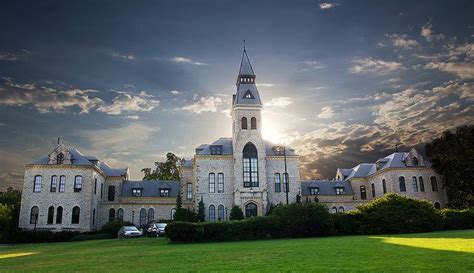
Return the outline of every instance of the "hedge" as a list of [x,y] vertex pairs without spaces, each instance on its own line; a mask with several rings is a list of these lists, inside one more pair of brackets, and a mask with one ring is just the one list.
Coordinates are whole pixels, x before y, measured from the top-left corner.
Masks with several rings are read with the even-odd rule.
[[238,221],[213,222],[209,223],[194,223],[174,222],[167,225],[166,233],[170,241],[179,242],[229,241],[274,238],[305,237],[336,235],[407,233],[416,232],[425,232],[446,229],[463,229],[474,228],[474,209],[466,210],[437,210],[428,202],[400,196],[393,194],[388,194],[382,198],[377,199],[365,205],[359,206],[355,211],[344,213],[330,214],[327,207],[319,203],[299,203],[277,206],[272,209],[268,216],[254,217]]

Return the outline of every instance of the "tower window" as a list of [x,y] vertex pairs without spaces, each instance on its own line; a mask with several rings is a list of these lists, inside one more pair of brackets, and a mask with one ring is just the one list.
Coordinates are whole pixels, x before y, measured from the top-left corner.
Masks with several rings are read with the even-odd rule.
[[241,121],[242,125],[241,126],[243,130],[247,130],[248,128],[247,119],[246,117],[242,117]]
[[250,91],[251,90],[247,90],[245,94],[244,93],[244,98],[247,99],[254,99],[254,97]]
[[63,164],[64,160],[64,155],[63,153],[59,153],[56,158],[56,163],[59,164]]
[[257,121],[255,117],[252,117],[251,120],[251,129],[257,129]]
[[259,187],[258,174],[258,155],[256,147],[250,142],[245,145],[243,152],[243,175],[244,187]]
[[360,185],[360,196],[362,200],[366,200],[367,199],[366,188],[363,184],[361,187]]

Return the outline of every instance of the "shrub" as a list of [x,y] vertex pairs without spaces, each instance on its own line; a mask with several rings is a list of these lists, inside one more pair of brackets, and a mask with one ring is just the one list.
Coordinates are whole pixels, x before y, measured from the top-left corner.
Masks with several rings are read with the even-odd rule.
[[91,240],[106,239],[110,239],[114,238],[111,234],[107,233],[100,233],[96,234],[81,234],[77,235],[70,239],[70,241],[80,241]]
[[244,219],[244,215],[242,210],[239,206],[233,205],[230,214],[230,220],[240,220]]
[[273,209],[269,215],[278,219],[278,225],[282,228],[280,236],[298,237],[319,236],[330,234],[330,215],[326,206],[318,203],[294,203],[292,204],[279,206]]
[[122,226],[134,226],[134,224],[129,222],[124,222],[123,220],[117,219],[118,220],[110,221],[103,226],[102,227],[99,231],[98,233],[107,233],[113,236],[114,238],[117,237],[117,234],[119,230]]
[[367,204],[359,206],[357,211],[354,213],[360,225],[360,232],[367,234],[396,233],[425,232],[440,229],[441,225],[441,218],[431,204],[427,202],[405,197],[399,196],[395,194],[388,194],[381,198],[377,199]]
[[360,214],[352,212],[347,212],[345,213],[340,213],[330,214],[331,224],[331,231],[332,235],[349,235],[358,234],[360,229]]
[[460,210],[448,209],[443,209],[439,211],[440,214],[443,220],[443,227],[446,229],[470,229],[474,228],[474,208],[469,209]]
[[165,233],[170,240],[174,242],[188,242],[201,241],[202,237],[203,229],[201,224],[192,223],[186,222],[172,222],[167,225],[165,229]]
[[198,217],[196,213],[190,209],[188,208],[186,209],[182,208],[178,208],[176,211],[174,219],[175,221],[184,222],[197,222]]

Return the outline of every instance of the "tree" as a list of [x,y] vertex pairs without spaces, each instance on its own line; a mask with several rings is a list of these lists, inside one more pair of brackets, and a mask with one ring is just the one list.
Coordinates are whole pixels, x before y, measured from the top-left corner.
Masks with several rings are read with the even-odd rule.
[[229,220],[240,220],[244,219],[244,215],[242,210],[239,206],[233,205],[231,211]]
[[179,190],[176,200],[176,206],[177,210],[181,209],[182,207],[182,200],[181,193]]
[[435,139],[426,145],[426,154],[433,164],[432,166],[434,170],[443,176],[443,185],[447,191],[448,199],[448,206],[455,208],[474,207],[474,125],[457,127],[455,133],[446,130],[441,137]]
[[205,220],[205,209],[203,200],[202,197],[198,204],[197,221],[200,222],[204,222]]
[[143,180],[163,180],[176,181],[180,180],[179,170],[179,166],[181,159],[174,154],[170,152],[166,154],[166,158],[167,158],[165,162],[155,162],[156,169],[152,171],[151,168],[144,168],[141,170],[144,174]]

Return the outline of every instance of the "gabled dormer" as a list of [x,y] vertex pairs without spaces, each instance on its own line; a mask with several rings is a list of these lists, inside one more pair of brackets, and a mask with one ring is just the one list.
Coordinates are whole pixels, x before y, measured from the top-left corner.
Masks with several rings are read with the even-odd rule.
[[405,156],[404,161],[407,167],[424,167],[426,166],[425,161],[421,154],[419,154],[417,150],[413,148],[413,150],[412,148],[408,154],[407,152],[406,158]]
[[67,165],[71,165],[73,160],[72,154],[69,151],[63,144],[59,144],[55,149],[53,152],[48,155],[48,164],[51,165],[60,165],[62,164]]

